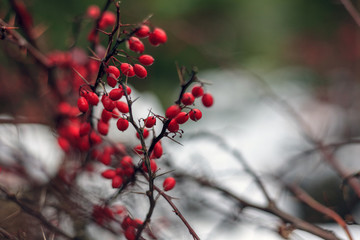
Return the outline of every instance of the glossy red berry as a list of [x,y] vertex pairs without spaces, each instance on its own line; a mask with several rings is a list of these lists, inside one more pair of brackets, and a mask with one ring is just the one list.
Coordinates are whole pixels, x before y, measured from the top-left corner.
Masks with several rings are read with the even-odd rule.
[[179,129],[179,125],[176,120],[177,119],[172,119],[169,124],[167,128],[170,132],[177,132]]
[[89,105],[87,101],[84,97],[80,97],[77,102],[78,109],[82,112],[87,112],[89,108]]
[[122,113],[129,113],[129,107],[127,103],[122,101],[117,101],[116,104],[117,109]]
[[137,77],[141,78],[145,78],[147,75],[147,70],[143,66],[139,64],[135,64],[133,68],[135,73]]
[[112,112],[110,112],[105,109],[103,109],[101,115],[101,121],[106,122],[104,123],[108,123],[111,118],[112,118]]
[[115,177],[116,175],[116,171],[112,169],[108,169],[106,170],[101,173],[102,177],[109,179],[111,179]]
[[128,41],[129,49],[137,53],[142,53],[144,50],[145,49],[144,45],[141,40],[136,37],[130,37]]
[[148,55],[144,54],[146,55],[142,55],[138,57],[139,62],[143,65],[148,66],[152,65],[154,62],[154,58],[152,56]]
[[124,94],[122,90],[123,89],[116,88],[114,89],[112,89],[109,93],[109,98],[114,101],[116,101],[120,99],[123,95]]
[[156,126],[156,117],[154,116],[150,116],[145,119],[144,120],[145,127],[150,128],[152,128],[155,124]]
[[197,85],[193,87],[191,93],[192,91],[193,96],[196,98],[201,97],[204,93],[203,87],[201,85]]
[[115,87],[118,82],[114,74],[113,73],[109,73],[107,77],[107,82],[110,87]]
[[135,35],[140,38],[143,38],[148,37],[150,32],[150,28],[146,25],[141,25],[137,31],[136,31]]
[[214,102],[213,97],[210,93],[205,93],[202,97],[202,99],[201,99],[204,106],[206,107],[210,107],[212,106]]
[[162,142],[157,142],[154,147],[153,151],[153,155],[155,158],[159,158],[161,157],[163,153],[163,149],[161,143]]
[[162,44],[166,42],[167,40],[167,36],[164,30],[160,28],[156,28],[150,33],[149,38],[150,45],[151,44],[155,46],[159,46],[157,45]]
[[181,99],[181,102],[185,105],[190,105],[194,103],[195,98],[192,93],[188,92],[184,93]]
[[121,177],[117,175],[113,177],[112,180],[112,187],[114,188],[118,188],[122,185],[123,181],[122,177]]
[[88,95],[87,93],[86,98],[89,104],[96,106],[98,104],[99,100],[99,98],[97,94],[93,92],[88,92]]
[[99,7],[96,5],[91,5],[87,8],[87,12],[86,14],[89,18],[96,19],[100,16],[101,11]]
[[169,177],[165,179],[163,183],[163,187],[164,191],[168,191],[173,189],[174,188],[176,184],[176,180],[173,177]]
[[120,131],[124,131],[129,127],[129,123],[127,119],[121,118],[119,118],[117,122],[117,127]]
[[200,120],[202,116],[202,112],[198,109],[192,109],[189,113],[189,114],[191,120],[196,121]]
[[95,145],[100,144],[102,141],[101,135],[100,137],[95,131],[91,131],[89,139],[92,144]]
[[69,142],[66,138],[62,137],[58,137],[58,144],[63,151],[65,152],[69,152],[71,147],[70,143]]
[[142,154],[143,152],[143,148],[141,144],[138,144],[138,145],[134,147],[134,151],[139,154]]
[[102,17],[99,22],[99,27],[100,29],[104,29],[109,26],[114,25],[116,21],[116,17],[114,13],[110,11],[105,11],[103,15],[102,16]]
[[120,66],[121,71],[125,76],[132,77],[136,74],[135,73],[132,65],[128,63],[122,63]]
[[106,71],[109,75],[110,73],[114,74],[116,79],[119,78],[120,74],[120,70],[116,67],[111,65],[112,66],[108,66],[108,69],[107,67]]
[[175,121],[176,120],[178,124],[183,124],[188,121],[189,117],[189,114],[185,112],[181,112],[175,117]]
[[123,168],[126,168],[133,167],[133,161],[132,157],[127,155],[128,156],[125,156],[122,158],[120,163]]
[[113,100],[112,101],[108,95],[103,95],[101,100],[103,105],[106,110],[111,112],[115,107],[115,102]]
[[124,237],[125,235],[126,240],[135,240],[136,238],[136,231],[135,227],[131,226],[127,228],[126,229],[124,233]]
[[180,109],[179,105],[175,104],[176,105],[170,105],[172,106],[168,107],[165,113],[165,116],[170,119],[175,118],[177,115],[178,114],[181,112],[181,107]]

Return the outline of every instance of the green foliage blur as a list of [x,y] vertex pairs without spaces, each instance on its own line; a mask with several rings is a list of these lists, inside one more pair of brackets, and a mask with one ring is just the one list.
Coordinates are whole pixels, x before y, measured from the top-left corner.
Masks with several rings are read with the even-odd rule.
[[[320,0],[314,1],[300,0],[175,0],[122,0],[121,5],[121,17],[123,23],[138,23],[152,13],[151,21],[156,26],[160,26],[168,32],[168,44],[155,48],[148,47],[146,51],[154,56],[156,60],[155,64],[149,69],[149,79],[139,81],[134,85],[141,90],[150,90],[159,95],[163,103],[173,96],[174,88],[178,84],[178,80],[175,63],[189,67],[197,66],[200,71],[217,68],[241,68],[264,71],[293,64],[303,64],[298,58],[293,56],[300,52],[292,43],[300,36],[309,36],[319,39],[330,39],[334,37],[338,28],[345,23],[354,24],[344,8],[338,1]],[[87,20],[78,25],[79,21],[89,5],[94,4],[98,5],[102,8],[106,1],[97,0],[85,1],[64,0],[60,1],[26,0],[26,4],[33,15],[35,25],[43,25],[47,29],[41,37],[43,51],[50,51],[55,49],[66,50],[71,46],[74,34],[80,33],[76,45],[86,49],[88,45],[86,39],[89,29],[94,25]],[[7,17],[5,9],[9,9],[7,1],[0,3],[1,15]]]

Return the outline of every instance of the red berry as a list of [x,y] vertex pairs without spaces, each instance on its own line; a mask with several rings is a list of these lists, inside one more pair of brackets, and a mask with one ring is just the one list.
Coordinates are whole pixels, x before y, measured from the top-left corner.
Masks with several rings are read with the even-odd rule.
[[121,162],[120,163],[123,168],[128,168],[133,166],[133,160],[131,156],[124,156],[121,160]]
[[69,142],[66,138],[62,137],[58,137],[58,144],[63,151],[65,152],[69,152],[69,151],[71,147],[70,143]]
[[175,104],[176,105],[173,105],[167,108],[166,112],[165,113],[166,117],[170,119],[175,118],[177,115],[178,114],[181,112],[181,107],[180,109],[179,105]]
[[176,120],[177,119],[172,119],[169,124],[167,128],[170,132],[177,132],[179,129],[179,125]]
[[158,45],[166,42],[167,40],[167,36],[164,30],[160,28],[156,28],[150,33],[149,38],[150,45],[151,44],[155,46],[159,46]]
[[112,187],[114,188],[118,188],[122,185],[123,181],[123,179],[119,176],[117,175],[113,177],[112,180]]
[[193,96],[196,98],[201,97],[204,93],[203,87],[201,85],[197,85],[193,87],[191,93],[192,91]]
[[115,103],[114,101],[110,99],[108,95],[103,95],[101,100],[103,105],[106,110],[111,112],[115,107]]
[[159,158],[161,157],[163,153],[163,149],[161,143],[162,142],[157,142],[154,147],[153,152],[153,154],[155,158]]
[[96,19],[100,16],[100,12],[101,12],[100,8],[96,5],[90,5],[87,9],[87,15],[89,18]]
[[100,157],[99,161],[105,165],[107,165],[107,166],[111,164],[111,155],[110,153],[106,153],[104,152]]
[[120,74],[120,70],[116,67],[111,65],[112,66],[108,66],[108,69],[107,67],[106,71],[109,75],[110,73],[114,74],[116,79],[119,78]]
[[117,109],[122,113],[127,113],[129,112],[129,108],[128,104],[122,101],[117,101],[116,104]]
[[193,109],[189,112],[190,118],[191,120],[196,121],[200,120],[202,116],[202,112],[198,109]]
[[175,117],[177,118],[175,118],[178,124],[182,124],[188,121],[189,117],[189,114],[185,112],[181,112]]
[[149,66],[153,64],[154,60],[154,58],[152,56],[148,55],[140,55],[138,59],[140,63],[146,66]]
[[83,112],[87,112],[89,108],[89,105],[87,101],[84,97],[80,97],[77,102],[77,105],[80,111]]
[[104,136],[108,134],[109,128],[109,124],[104,122],[100,120],[99,122],[98,120],[97,128],[98,132],[102,135],[104,135]]
[[129,124],[128,120],[123,118],[119,118],[117,122],[117,127],[120,131],[124,131],[128,128]]
[[134,147],[134,151],[139,154],[142,154],[143,152],[143,148],[141,144],[138,144],[138,145]]
[[[150,160],[150,166],[151,170],[153,173],[156,172],[157,168],[157,165],[155,160],[151,159]],[[145,160],[142,165],[143,169],[143,171],[148,172],[148,168],[146,167]]]
[[137,53],[141,53],[143,52],[145,48],[144,45],[141,40],[136,37],[130,37],[128,41],[129,47],[129,49]]
[[115,87],[118,82],[114,74],[113,73],[109,73],[107,77],[107,82],[110,87]]
[[164,191],[168,191],[174,188],[176,184],[176,180],[172,177],[169,177],[165,179],[163,183],[163,187]]
[[145,127],[150,128],[152,128],[156,123],[156,117],[154,116],[151,116],[147,117],[144,121]]
[[105,178],[110,179],[111,179],[115,177],[116,175],[116,171],[112,169],[108,169],[104,171],[100,174]]
[[135,73],[137,77],[141,78],[145,78],[147,75],[147,70],[143,66],[139,64],[135,64],[133,68]]
[[136,238],[136,229],[132,226],[129,227],[125,230],[124,235],[127,240],[135,240]]
[[104,123],[108,123],[109,121],[112,117],[112,113],[108,111],[105,109],[103,109],[101,115],[101,121],[106,122]]
[[116,21],[116,17],[114,13],[109,11],[105,11],[102,17],[99,22],[99,28],[101,29],[105,29],[107,26],[114,25]]
[[120,66],[121,71],[125,76],[132,77],[136,74],[135,73],[132,65],[128,63],[122,63]]
[[[145,140],[149,135],[149,132],[147,128],[144,128],[143,131],[143,136]],[[140,136],[138,132],[136,132],[136,135],[139,140],[140,138]]]
[[81,124],[79,130],[79,134],[80,136],[84,136],[86,135],[90,132],[91,128],[91,126],[89,122],[85,122]]
[[122,89],[116,88],[114,89],[112,89],[109,93],[109,98],[114,101],[116,101],[120,99],[123,95],[123,93]]
[[99,98],[97,94],[93,92],[89,92],[86,96],[86,98],[89,104],[96,106],[98,104],[99,100]]
[[100,144],[102,141],[101,135],[100,137],[95,131],[92,131],[90,134],[90,138],[89,138],[91,143],[95,145],[98,144]]
[[211,107],[213,105],[214,99],[213,101],[213,96],[209,93],[205,93],[202,97],[202,99],[201,99],[204,106],[207,107]]
[[188,92],[187,92],[183,94],[181,101],[184,105],[190,105],[194,103],[195,98],[192,93]]
[[146,25],[141,25],[137,31],[136,31],[135,35],[140,38],[143,38],[148,37],[150,32],[150,28]]

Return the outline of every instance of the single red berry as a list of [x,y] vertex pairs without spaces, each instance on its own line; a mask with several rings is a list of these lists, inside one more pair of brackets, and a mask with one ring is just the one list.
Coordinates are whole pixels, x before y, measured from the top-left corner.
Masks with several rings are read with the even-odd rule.
[[134,151],[139,154],[142,154],[143,152],[143,148],[141,144],[138,144],[138,145],[134,147]]
[[177,119],[172,119],[169,124],[167,128],[170,132],[177,132],[179,129],[179,125],[176,120]]
[[[156,172],[157,168],[157,165],[155,160],[154,159],[150,159],[150,166],[151,170],[153,173]],[[143,171],[148,172],[148,168],[146,167],[145,160],[142,165],[143,169]]]
[[188,121],[189,117],[189,114],[185,112],[181,112],[175,117],[175,121],[176,120],[178,124],[183,124]]
[[121,71],[125,76],[132,77],[136,74],[135,73],[132,65],[128,63],[122,63],[120,66]]
[[108,97],[110,96],[103,94],[105,95],[103,95],[101,100],[103,105],[106,110],[111,112],[115,107],[115,102]]
[[104,123],[108,123],[111,118],[112,118],[112,112],[110,112],[105,109],[103,109],[101,115],[101,121],[106,122]]
[[194,103],[195,98],[192,93],[188,92],[187,92],[183,94],[181,101],[184,105],[190,105]]
[[99,100],[99,98],[97,94],[93,92],[88,92],[88,95],[87,93],[86,98],[89,104],[96,106],[98,104]]
[[123,118],[119,118],[117,122],[117,127],[120,131],[124,131],[128,128],[129,124],[128,120]]
[[87,15],[89,18],[96,19],[100,16],[101,11],[99,7],[96,5],[90,5],[87,9]]
[[122,113],[128,113],[129,111],[129,107],[127,103],[122,101],[117,101],[116,104],[117,109]]
[[207,107],[211,107],[213,105],[214,99],[213,101],[213,96],[209,93],[205,93],[202,97],[202,99],[201,99],[204,106]]
[[103,15],[102,16],[102,17],[99,22],[99,27],[100,29],[104,29],[109,26],[114,25],[116,21],[116,17],[114,13],[110,11],[105,11]]
[[82,112],[87,112],[89,108],[89,105],[87,101],[84,97],[80,97],[77,102],[78,109]]
[[116,171],[112,169],[108,169],[106,170],[101,173],[102,177],[109,179],[111,179],[115,177],[116,175]]
[[129,49],[137,53],[141,53],[143,52],[145,48],[144,45],[140,39],[136,37],[130,37],[128,41],[128,43]]
[[175,104],[176,105],[170,105],[172,106],[168,107],[165,113],[165,116],[170,119],[175,118],[177,115],[178,114],[181,112],[181,107],[180,109],[179,105]]
[[124,235],[127,240],[135,240],[136,238],[136,229],[132,226],[129,227],[125,230]]
[[109,75],[110,73],[114,74],[116,79],[119,78],[120,74],[120,70],[116,67],[111,65],[112,66],[108,66],[108,69],[107,67],[106,71]]
[[173,189],[174,188],[176,184],[176,180],[173,177],[169,177],[165,179],[163,183],[163,187],[164,191],[168,191]]
[[109,124],[104,122],[100,120],[99,122],[98,120],[97,128],[98,132],[102,135],[104,135],[104,136],[108,134],[109,128]]
[[114,101],[116,101],[120,99],[123,95],[124,94],[122,90],[123,89],[116,88],[114,89],[112,89],[109,93],[109,98]]
[[144,121],[145,127],[150,128],[152,128],[156,123],[156,117],[154,116],[151,116],[147,117]]
[[162,142],[157,142],[154,147],[153,151],[153,155],[155,158],[159,158],[161,157],[163,153],[163,149],[161,143]]
[[113,73],[109,73],[107,76],[107,82],[110,87],[115,87],[118,82],[115,75]]
[[89,122],[85,122],[81,124],[79,130],[79,135],[82,136],[88,135],[89,131],[90,133],[91,127],[91,126]]
[[193,109],[189,112],[190,118],[191,120],[196,121],[200,120],[202,116],[202,112],[198,109]]
[[193,96],[196,98],[201,97],[204,93],[203,87],[201,85],[197,85],[193,87],[191,93],[192,91]]
[[143,66],[139,64],[135,64],[133,68],[135,73],[137,77],[141,78],[145,78],[147,75],[147,70]]
[[[145,140],[149,135],[149,130],[146,128],[144,128],[143,131],[143,136]],[[136,132],[136,135],[139,140],[140,138],[140,136],[138,132]]]
[[111,164],[111,154],[109,153],[105,153],[105,152],[100,156],[99,160],[100,162],[107,166]]
[[146,55],[142,55],[138,57],[139,62],[143,65],[148,66],[152,65],[154,62],[154,58],[152,56],[148,55],[144,54]]
[[156,28],[150,33],[149,38],[150,45],[151,44],[155,46],[159,46],[158,45],[166,42],[167,40],[167,36],[164,30],[160,28]]
[[136,31],[135,35],[140,38],[143,38],[148,37],[150,32],[150,28],[146,25],[141,25],[137,31]]
[[120,163],[123,168],[126,168],[133,167],[133,160],[131,156],[125,155],[127,156],[125,156],[121,159]]
[[114,188],[118,188],[122,185],[123,181],[122,177],[121,177],[117,175],[113,177],[112,180],[112,187]]

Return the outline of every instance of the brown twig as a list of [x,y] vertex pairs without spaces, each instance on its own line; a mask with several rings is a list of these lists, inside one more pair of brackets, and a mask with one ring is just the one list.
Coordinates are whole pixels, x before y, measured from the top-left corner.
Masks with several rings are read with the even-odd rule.
[[360,27],[360,15],[359,13],[350,0],[340,0],[343,5],[359,27]]

